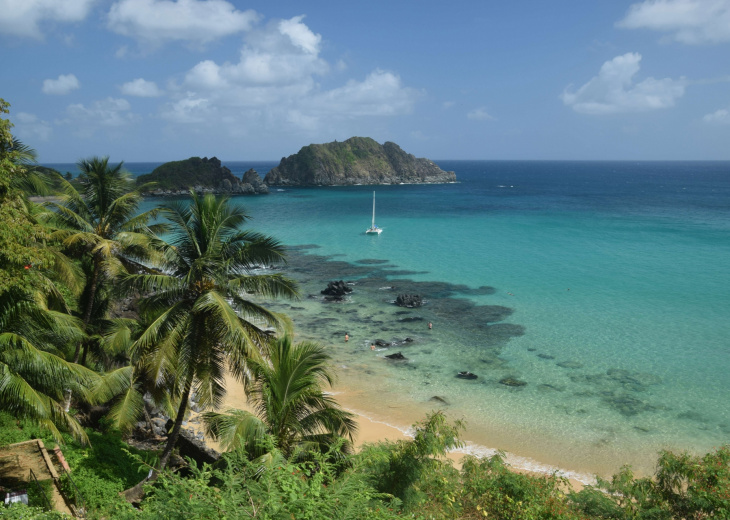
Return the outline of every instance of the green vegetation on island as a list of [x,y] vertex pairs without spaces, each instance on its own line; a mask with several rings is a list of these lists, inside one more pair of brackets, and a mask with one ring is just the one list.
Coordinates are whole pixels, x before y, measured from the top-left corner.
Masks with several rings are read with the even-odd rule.
[[137,180],[137,186],[143,186],[146,193],[159,196],[166,195],[185,195],[192,189],[198,192],[226,194],[257,194],[268,193],[268,189],[255,171],[251,169],[240,179],[233,175],[230,169],[222,165],[220,160],[215,157],[208,158],[192,157],[186,160],[167,162],[157,167],[151,173],[139,176]]
[[[445,453],[462,446],[463,424],[435,411],[413,427],[413,439],[368,444],[353,452],[354,416],[340,407],[330,392],[334,377],[330,358],[320,344],[292,342],[293,326],[288,318],[267,308],[262,301],[296,297],[297,285],[279,271],[258,267],[282,265],[286,249],[273,238],[247,229],[248,216],[225,197],[191,192],[188,200],[176,201],[140,214],[141,189],[119,165],[97,156],[81,161],[81,175],[71,183],[56,173],[33,168],[34,151],[13,138],[9,121],[0,117],[0,489],[27,497],[29,503],[0,504],[0,518],[40,520],[70,518],[54,508],[68,507],[87,519],[157,520],[198,519],[339,519],[656,520],[730,519],[730,446],[702,456],[662,452],[653,478],[636,478],[627,467],[612,478],[575,492],[560,475],[531,475],[511,471],[500,454],[487,458],[465,457],[457,470]],[[193,402],[209,433],[227,450],[212,464],[177,455]],[[236,410],[219,411],[225,392],[224,379],[227,374],[242,383],[254,413]],[[28,196],[43,191],[50,183],[62,191],[58,199],[37,205]],[[21,446],[36,445],[35,455],[20,455]],[[135,309],[125,318],[118,311],[122,303]],[[0,114],[7,113],[8,105],[0,98]],[[30,476],[30,459],[35,460],[37,472]],[[55,443],[61,450],[45,450]]]
[[335,142],[323,144],[312,144],[304,147],[296,154],[282,159],[279,165],[268,172],[263,180],[269,185],[309,186],[327,185],[444,183],[456,181],[455,172],[444,172],[431,160],[416,157],[405,152],[395,143],[387,142],[382,145],[370,138],[353,137],[343,142]]

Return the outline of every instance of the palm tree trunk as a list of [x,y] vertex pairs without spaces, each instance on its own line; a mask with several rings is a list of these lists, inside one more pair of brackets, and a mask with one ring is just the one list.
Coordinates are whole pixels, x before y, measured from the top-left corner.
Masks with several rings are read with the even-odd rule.
[[144,484],[153,482],[157,479],[159,472],[165,468],[168,462],[174,447],[177,441],[181,427],[186,411],[191,390],[193,377],[190,376],[186,384],[175,421],[172,429],[168,437],[168,441],[155,469],[150,471],[150,475],[134,486],[120,493],[129,503],[136,503],[140,502],[144,495]]
[[192,377],[191,375],[186,383],[177,414],[172,430],[169,435],[167,444],[159,460],[157,470],[161,470],[165,468],[168,462],[173,449],[177,441],[181,427],[187,408],[192,385]]

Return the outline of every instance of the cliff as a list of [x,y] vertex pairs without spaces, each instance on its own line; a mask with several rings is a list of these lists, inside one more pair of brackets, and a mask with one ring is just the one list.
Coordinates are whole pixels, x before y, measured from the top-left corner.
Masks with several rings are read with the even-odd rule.
[[370,138],[353,137],[345,141],[322,144],[313,144],[304,147],[296,154],[282,159],[279,165],[268,172],[263,181],[269,185],[308,186],[324,185],[440,183],[454,182],[456,177],[454,172],[445,172],[430,160],[416,157],[405,152],[395,143],[387,142],[382,145]]
[[246,172],[241,180],[231,173],[230,169],[222,165],[220,160],[215,157],[207,158],[192,157],[185,160],[168,162],[156,168],[149,174],[137,177],[137,184],[154,183],[154,188],[146,194],[158,196],[187,194],[191,188],[198,192],[236,194],[261,194],[268,193],[268,189],[256,171],[252,169]]

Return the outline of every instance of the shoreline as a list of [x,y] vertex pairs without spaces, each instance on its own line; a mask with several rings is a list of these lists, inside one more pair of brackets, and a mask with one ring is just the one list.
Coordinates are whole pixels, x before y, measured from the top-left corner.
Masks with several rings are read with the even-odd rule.
[[[330,392],[344,409],[356,415],[358,430],[354,445],[357,450],[365,444],[375,443],[383,441],[395,441],[411,439],[414,437],[409,433],[410,427],[404,428],[371,417],[365,412],[358,409],[353,395],[355,391],[339,386],[337,392]],[[555,473],[567,478],[571,490],[579,491],[587,485],[595,484],[594,477],[551,466],[540,462],[506,453],[505,460],[509,467],[515,472],[537,475],[549,475]],[[230,376],[226,375],[226,393],[221,411],[230,408],[236,408],[250,411],[242,385]],[[474,445],[465,439],[461,439],[466,445],[462,448],[450,451],[447,455],[457,469],[461,469],[461,461],[465,455],[473,455],[480,458],[497,452],[497,450]],[[220,452],[219,444],[206,436],[205,441],[206,445]],[[447,413],[448,419],[455,419]],[[491,453],[479,453],[485,450]]]

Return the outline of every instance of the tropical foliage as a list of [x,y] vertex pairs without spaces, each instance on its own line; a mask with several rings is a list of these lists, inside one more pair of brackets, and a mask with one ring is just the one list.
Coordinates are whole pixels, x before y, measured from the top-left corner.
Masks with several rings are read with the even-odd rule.
[[[78,439],[85,440],[86,436],[76,420],[66,412],[62,404],[64,392],[72,390],[82,393],[95,374],[65,360],[62,354],[64,346],[80,337],[79,323],[69,315],[65,299],[48,275],[53,275],[54,253],[44,243],[48,234],[35,219],[30,204],[21,188],[30,177],[25,164],[35,156],[11,137],[9,121],[0,118],[0,223],[0,373],[0,407],[48,428],[58,439],[61,429],[70,430]],[[0,113],[7,113],[7,104],[0,98]]]
[[265,353],[273,331],[286,329],[288,323],[284,317],[272,312],[253,300],[252,296],[275,297],[296,297],[295,283],[280,274],[254,272],[259,268],[284,261],[284,248],[273,238],[240,228],[249,219],[241,208],[230,204],[228,199],[191,193],[191,203],[173,203],[162,208],[162,213],[170,223],[169,241],[158,239],[155,245],[164,259],[159,273],[131,275],[126,278],[126,284],[148,295],[142,302],[142,311],[152,317],[150,324],[135,343],[133,354],[158,383],[179,399],[179,406],[168,443],[160,458],[160,469],[165,467],[177,438],[192,392],[203,408],[218,408],[225,393],[224,378],[227,372],[243,383],[247,381],[249,360],[261,358]]
[[77,344],[73,356],[73,362],[85,363],[90,348],[99,342],[100,329],[107,314],[111,285],[122,275],[131,270],[142,270],[154,251],[149,246],[151,234],[157,229],[162,231],[162,225],[148,226],[148,221],[156,215],[156,210],[138,214],[141,195],[130,175],[123,170],[123,162],[111,167],[108,157],[79,160],[78,167],[81,173],[74,184],[62,179],[63,194],[58,202],[48,202],[46,206],[53,211],[45,215],[46,221],[55,228],[52,238],[63,244],[68,254],[77,258],[81,261],[86,276],[86,283],[79,303],[83,324],[89,338]]
[[[244,229],[249,217],[229,200],[192,194],[189,202],[177,202],[139,216],[140,195],[120,165],[110,165],[106,157],[80,161],[81,176],[73,185],[58,177],[55,182],[65,190],[60,200],[41,208],[30,201],[29,194],[41,192],[45,179],[35,164],[35,151],[12,137],[10,121],[0,120],[0,445],[37,438],[65,443],[64,453],[87,506],[87,518],[158,519],[198,518],[245,519],[458,519],[542,520],[611,519],[617,520],[730,519],[730,445],[700,457],[683,453],[661,452],[654,477],[636,478],[629,468],[574,493],[558,475],[531,475],[512,471],[500,454],[482,459],[467,456],[459,469],[445,455],[461,445],[462,424],[436,411],[414,426],[412,439],[367,445],[352,453],[356,421],[326,392],[335,380],[325,348],[312,342],[293,343],[290,322],[261,303],[273,297],[296,297],[295,282],[266,268],[284,261],[284,247],[272,238]],[[193,394],[206,413],[210,432],[229,450],[215,466],[190,464],[185,472],[166,469]],[[175,419],[162,453],[136,450],[123,441],[125,433],[154,407]],[[233,410],[216,414],[225,393],[224,377],[230,373],[244,386],[252,412]],[[83,429],[75,413],[64,408],[69,394],[81,408],[94,401],[110,413]],[[141,303],[136,319],[110,319],[108,310],[118,296],[130,292]],[[2,518],[57,519],[61,515],[22,505],[0,506]],[[147,490],[137,509],[130,506],[119,494],[130,487]],[[8,104],[0,98],[0,115],[8,112]],[[155,216],[165,217],[163,223],[149,224]],[[152,469],[156,479],[144,478]]]
[[354,415],[341,409],[334,399],[325,393],[324,385],[332,386],[335,378],[328,354],[321,345],[310,342],[292,344],[291,335],[286,335],[268,346],[263,356],[250,360],[248,366],[252,380],[247,392],[248,402],[255,413],[239,410],[229,410],[224,414],[213,412],[205,414],[209,434],[227,450],[243,449],[251,458],[261,457],[266,450],[260,441],[267,435],[272,437],[274,446],[287,458],[313,452],[325,453],[343,437],[342,445],[348,452],[356,431]]

